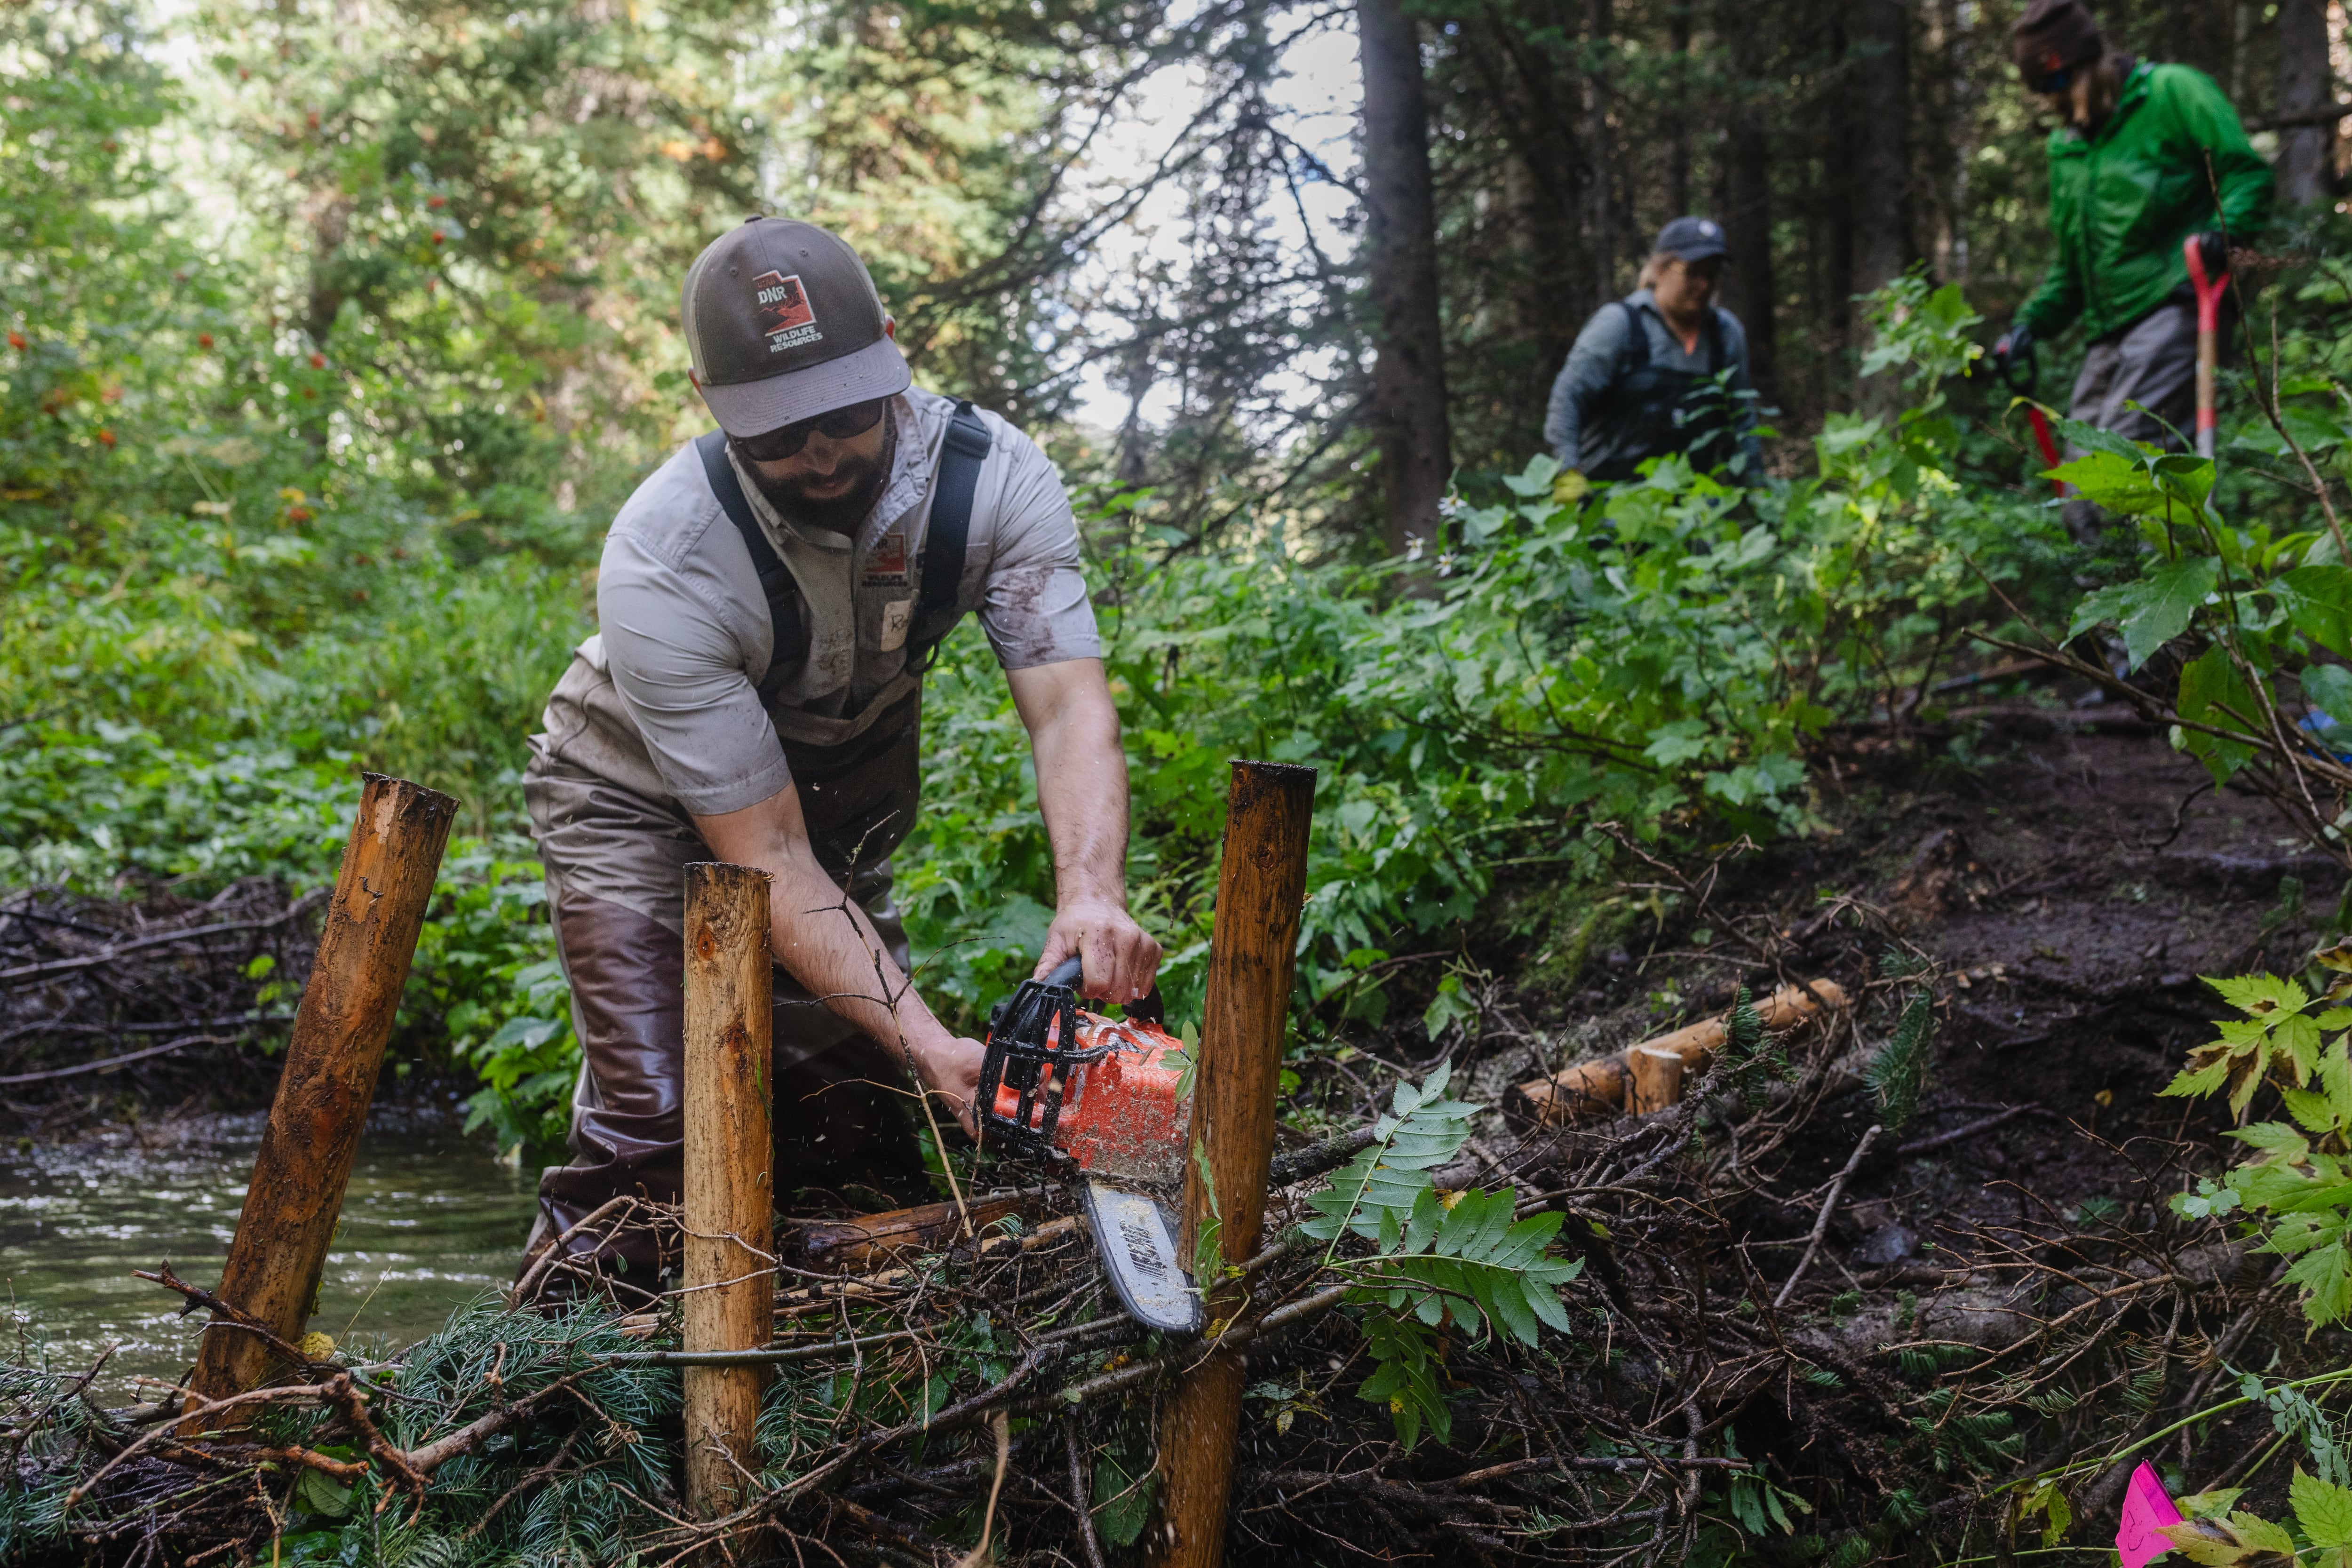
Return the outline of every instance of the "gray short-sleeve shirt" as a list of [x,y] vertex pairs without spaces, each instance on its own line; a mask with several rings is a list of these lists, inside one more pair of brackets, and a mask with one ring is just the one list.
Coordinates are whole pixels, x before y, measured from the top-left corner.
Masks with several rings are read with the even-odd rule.
[[[691,443],[669,458],[624,505],[607,537],[597,584],[599,633],[582,645],[545,709],[542,734],[531,737],[535,771],[586,774],[656,805],[703,816],[723,815],[765,801],[791,781],[778,731],[820,744],[852,739],[891,687],[908,677],[907,649],[941,443],[954,405],[948,399],[914,389],[893,402],[895,456],[882,494],[854,538],[791,528],[749,481],[743,487],[764,532],[798,583],[812,622],[808,658],[787,675],[771,710],[756,692],[774,654],[769,612],[744,542],[726,518]],[[992,441],[977,483],[957,608],[976,611],[1001,665],[1011,670],[1100,655],[1101,646],[1083,578],[1075,516],[1054,465],[1031,440],[993,414],[982,412]]]

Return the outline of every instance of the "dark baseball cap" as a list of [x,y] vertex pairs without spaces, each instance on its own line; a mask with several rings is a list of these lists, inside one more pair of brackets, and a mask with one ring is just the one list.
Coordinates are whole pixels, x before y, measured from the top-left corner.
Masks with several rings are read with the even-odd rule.
[[1696,216],[1683,216],[1671,221],[1660,231],[1654,247],[1654,253],[1672,254],[1687,263],[1725,256],[1727,249],[1721,226],[1711,219]]
[[2103,37],[2091,13],[2077,0],[2033,0],[2012,28],[2013,57],[2030,91],[2057,91],[2065,88],[2068,71],[2099,58],[2106,51]]
[[884,329],[887,317],[872,280],[859,257],[839,237],[809,223],[754,216],[711,243],[690,266],[683,287],[682,319],[696,384],[718,422],[731,437],[749,437],[850,405],[902,394],[912,379],[903,356]]

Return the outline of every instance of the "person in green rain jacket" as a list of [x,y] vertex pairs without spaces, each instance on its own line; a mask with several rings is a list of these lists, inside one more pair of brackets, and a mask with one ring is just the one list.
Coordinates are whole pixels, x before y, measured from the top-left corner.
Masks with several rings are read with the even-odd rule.
[[[2026,353],[2033,342],[2082,321],[2091,342],[2070,400],[2072,418],[2137,439],[2172,446],[2193,421],[2197,328],[2183,243],[2194,237],[2210,276],[2226,268],[2231,245],[2246,243],[2268,218],[2273,192],[2272,173],[2252,145],[2231,104],[2210,78],[2187,65],[2150,63],[2109,51],[2082,0],[2033,0],[2013,31],[2017,64],[2028,89],[2042,96],[2063,121],[2050,136],[2051,222],[2057,242],[2056,260],[1993,351],[2001,363]],[[2087,543],[2102,526],[2096,509],[2077,501],[2067,508],[2067,522]]]

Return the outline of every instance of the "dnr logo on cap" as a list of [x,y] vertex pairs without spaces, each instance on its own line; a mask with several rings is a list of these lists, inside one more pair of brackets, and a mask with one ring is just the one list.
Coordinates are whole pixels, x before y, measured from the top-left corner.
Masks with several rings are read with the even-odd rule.
[[752,279],[760,325],[767,338],[770,353],[804,346],[822,341],[823,333],[816,329],[814,313],[800,278],[770,271]]

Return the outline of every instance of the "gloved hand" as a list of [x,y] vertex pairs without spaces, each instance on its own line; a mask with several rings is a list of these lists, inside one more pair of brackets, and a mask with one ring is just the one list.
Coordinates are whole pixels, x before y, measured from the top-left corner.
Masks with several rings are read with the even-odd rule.
[[1562,468],[1556,476],[1552,484],[1552,497],[1557,506],[1572,506],[1581,501],[1591,490],[1591,483],[1579,469]]
[[2231,269],[2231,246],[2228,235],[2216,231],[2204,231],[2193,237],[2208,281],[2217,279]]
[[2006,375],[2014,363],[2021,362],[2030,353],[2033,341],[2031,328],[2020,322],[2014,325],[1993,344],[1992,355],[1996,367]]

